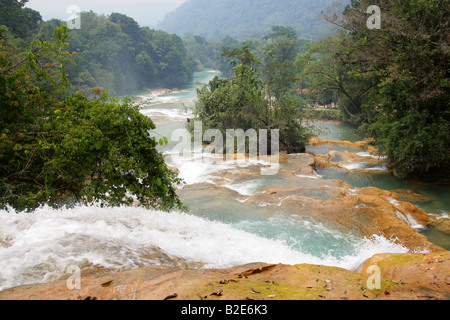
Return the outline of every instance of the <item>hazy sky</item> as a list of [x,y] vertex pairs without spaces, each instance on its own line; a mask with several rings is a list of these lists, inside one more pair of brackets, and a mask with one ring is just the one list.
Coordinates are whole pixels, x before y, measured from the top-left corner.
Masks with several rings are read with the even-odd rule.
[[142,26],[154,26],[157,22],[162,20],[165,14],[177,8],[182,3],[186,0],[30,0],[25,6],[40,12],[44,20],[48,20],[52,18],[57,18],[63,20],[67,20],[70,15],[67,12],[68,7],[74,5],[79,7],[83,11],[93,11],[100,14],[109,14],[113,12],[117,12],[125,14],[133,18]]

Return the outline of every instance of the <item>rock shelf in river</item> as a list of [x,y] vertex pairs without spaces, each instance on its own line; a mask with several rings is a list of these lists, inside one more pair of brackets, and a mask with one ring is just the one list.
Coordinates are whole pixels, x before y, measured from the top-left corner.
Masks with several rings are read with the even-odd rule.
[[[310,300],[433,300],[450,298],[448,272],[450,268],[450,252],[441,253],[391,254],[377,255],[366,261],[359,272],[351,271],[339,268],[305,264],[291,265],[257,263],[219,270],[186,270],[161,266],[114,272],[99,271],[85,276],[81,281],[81,290],[68,290],[66,279],[51,283],[21,286],[0,292],[0,300],[155,300],[163,300],[169,297],[175,300]],[[369,288],[371,272],[367,272],[369,266],[378,266],[381,271],[380,288]],[[211,294],[218,291],[221,294]]]
[[[50,283],[20,286],[0,292],[0,299],[87,299],[162,300],[170,296],[177,300],[214,299],[231,300],[251,298],[257,300],[300,300],[417,299],[448,299],[450,295],[449,283],[450,255],[448,251],[432,243],[423,235],[416,230],[429,226],[450,234],[450,219],[429,215],[407,200],[429,202],[426,197],[408,190],[399,189],[392,192],[372,187],[358,188],[342,180],[322,178],[315,170],[320,167],[336,166],[345,170],[378,173],[367,168],[383,165],[385,159],[372,156],[377,151],[365,142],[342,142],[313,138],[311,143],[316,146],[328,144],[350,145],[362,154],[330,150],[327,155],[306,154],[280,155],[280,168],[272,183],[270,179],[263,185],[252,186],[252,181],[257,179],[260,165],[235,166],[214,171],[205,180],[201,179],[178,190],[184,199],[198,203],[208,212],[213,212],[219,201],[224,201],[223,208],[235,201],[240,210],[252,212],[258,207],[258,212],[270,217],[278,210],[329,225],[345,233],[356,234],[363,237],[381,236],[407,248],[411,254],[378,254],[369,259],[357,271],[309,264],[290,265],[257,263],[224,269],[197,269],[163,266],[157,266],[123,271],[100,269],[83,274],[81,290],[68,290],[65,279]],[[374,265],[380,266],[382,274],[381,289],[369,290],[366,284],[368,279],[367,268]],[[347,169],[344,165],[354,163],[367,163],[366,169]],[[210,295],[211,291],[220,289],[220,295]],[[236,158],[245,159],[245,155],[237,155]],[[175,171],[179,171],[178,167],[170,167]]]
[[[400,201],[393,192],[371,187],[358,189],[343,181],[337,180],[316,179],[313,170],[315,159],[313,155],[303,154],[283,157],[282,166],[283,174],[291,174],[295,176],[300,172],[303,179],[296,185],[302,185],[292,188],[286,183],[286,188],[270,188],[251,197],[247,203],[266,203],[270,212],[270,206],[276,206],[286,212],[300,215],[320,221],[333,224],[349,232],[356,232],[363,236],[368,237],[375,235],[383,236],[405,246],[412,252],[426,251],[439,252],[445,250],[432,243],[423,235],[417,232],[414,228],[424,227],[430,224],[432,220],[425,212],[408,202]],[[308,176],[312,179],[304,179]]]

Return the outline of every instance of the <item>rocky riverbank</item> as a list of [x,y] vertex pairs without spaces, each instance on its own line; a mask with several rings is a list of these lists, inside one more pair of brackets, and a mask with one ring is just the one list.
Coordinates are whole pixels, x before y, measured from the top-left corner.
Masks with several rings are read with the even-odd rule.
[[[69,290],[65,280],[44,284],[22,286],[0,292],[0,300],[49,300],[162,300],[166,299],[181,300],[360,300],[433,300],[450,298],[450,252],[446,252],[423,254],[385,254],[377,255],[367,261],[359,272],[332,267],[313,265],[271,265],[260,263],[219,270],[187,270],[165,267],[153,267],[117,272],[97,271],[82,277],[80,290]],[[371,272],[367,273],[367,268],[376,265],[381,269],[380,287],[372,289]]]
[[[230,189],[230,196],[242,201],[242,207],[251,211],[256,207],[261,208],[270,216],[276,208],[284,212],[332,225],[346,233],[352,233],[369,238],[378,234],[407,248],[411,254],[378,254],[368,260],[356,270],[307,264],[291,265],[258,263],[226,269],[197,269],[193,267],[149,267],[123,271],[98,269],[82,270],[81,290],[68,290],[66,278],[50,283],[20,286],[0,292],[0,300],[59,299],[89,299],[162,300],[166,298],[186,300],[213,300],[217,299],[232,300],[248,299],[263,300],[303,300],[426,299],[450,299],[450,253],[430,241],[416,230],[429,226],[449,234],[450,219],[429,215],[406,200],[410,199],[428,201],[419,195],[407,190],[399,190],[392,192],[371,187],[357,188],[341,180],[320,178],[314,170],[321,166],[335,166],[337,158],[340,162],[354,159],[354,155],[332,152],[327,156],[319,156],[311,154],[281,155],[278,177],[285,178],[283,185],[264,189],[249,196],[240,196]],[[184,197],[210,197],[214,190],[210,184],[197,184],[181,191]],[[381,288],[370,290],[368,283],[371,273],[367,272],[370,266],[378,266],[381,271]],[[217,188],[229,178],[249,174],[245,171],[240,173],[230,168],[217,176]],[[335,143],[335,141],[315,139],[312,144]],[[360,143],[347,142],[353,146],[362,147]],[[368,161],[376,161],[378,166],[380,159],[368,158]]]

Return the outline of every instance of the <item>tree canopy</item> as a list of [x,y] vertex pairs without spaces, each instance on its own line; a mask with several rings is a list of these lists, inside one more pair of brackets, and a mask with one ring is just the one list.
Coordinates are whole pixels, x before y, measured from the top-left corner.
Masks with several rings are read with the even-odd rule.
[[[382,151],[387,154],[397,175],[404,178],[432,179],[449,180],[450,158],[450,109],[448,104],[450,87],[448,42],[450,4],[448,0],[417,1],[413,0],[403,1],[379,1],[355,0],[346,6],[342,14],[335,12],[327,17],[330,22],[339,26],[341,30],[335,37],[323,40],[297,59],[297,65],[312,92],[322,94],[331,93],[338,96],[340,106],[348,120],[359,124],[369,136],[375,139]],[[381,9],[381,29],[371,29],[366,26],[369,15],[366,8],[376,3]]]
[[[196,105],[195,113],[202,122],[205,129],[219,129],[224,135],[227,129],[241,129],[245,131],[251,129],[258,131],[262,129],[279,129],[279,136],[270,138],[279,139],[281,150],[290,153],[296,153],[303,152],[308,139],[308,130],[303,126],[298,102],[295,98],[292,81],[295,77],[294,59],[296,55],[295,45],[286,47],[280,44],[286,41],[291,44],[291,40],[296,40],[295,32],[290,35],[278,31],[291,29],[274,28],[274,33],[269,36],[273,40],[265,46],[265,61],[259,61],[256,52],[252,50],[250,44],[245,44],[240,47],[224,48],[222,55],[227,58],[234,71],[234,75],[226,80],[215,78],[206,86],[198,90],[199,101]],[[272,76],[267,75],[274,70],[278,72]]]
[[269,0],[191,0],[183,3],[179,8],[168,14],[158,27],[168,32],[183,36],[190,33],[205,37],[209,40],[229,35],[239,40],[250,39],[259,39],[268,33],[273,25],[287,25],[293,27],[299,38],[308,39],[312,38],[317,39],[330,34],[331,30],[325,21],[319,20],[318,15],[331,4],[334,0],[279,0],[275,1]]
[[40,13],[36,11],[29,8],[23,8],[28,1],[29,0],[0,0],[0,25],[3,25],[9,28],[12,34],[18,37],[23,38],[29,37],[32,33],[36,32],[42,20]]
[[[182,86],[192,79],[195,66],[194,61],[188,53],[180,37],[163,31],[140,27],[134,19],[119,13],[113,13],[107,17],[99,15],[93,12],[81,12],[82,29],[68,30],[69,37],[67,41],[70,45],[69,50],[76,53],[72,58],[73,62],[68,67],[68,76],[71,82],[84,93],[88,94],[92,88],[98,87],[108,90],[117,95],[129,94],[147,88],[167,87],[172,88]],[[61,21],[53,20],[48,22],[48,36],[50,36],[52,28],[65,24]]]
[[112,98],[104,91],[96,88],[94,97],[89,99],[79,91],[74,93],[70,86],[66,72],[67,60],[72,57],[69,49],[67,27],[56,27],[50,40],[38,35],[24,54],[14,55],[10,53],[20,50],[10,42],[11,37],[4,28],[0,30],[0,207],[5,209],[9,206],[19,210],[31,210],[45,204],[56,207],[64,205],[83,203],[100,203],[104,205],[129,205],[136,201],[142,206],[164,210],[183,207],[174,187],[182,181],[166,166],[163,155],[156,150],[158,142],[148,133],[155,128],[151,119],[141,114],[138,106],[134,106],[129,99]]

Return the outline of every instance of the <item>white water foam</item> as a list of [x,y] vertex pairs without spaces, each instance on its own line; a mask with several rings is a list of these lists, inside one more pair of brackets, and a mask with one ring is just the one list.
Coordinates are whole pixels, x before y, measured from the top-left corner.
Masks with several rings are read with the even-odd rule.
[[359,155],[357,156],[365,157],[369,157],[379,159],[388,159],[388,157],[387,156],[383,156],[374,154],[367,152],[360,152],[355,154]]
[[346,164],[340,164],[339,166],[348,170],[353,170],[364,169],[365,165],[362,163],[350,163]]
[[211,221],[192,215],[174,212],[166,213],[138,208],[105,208],[80,206],[72,209],[56,210],[44,207],[32,213],[21,213],[0,211],[0,290],[23,284],[45,282],[55,280],[62,276],[68,265],[93,266],[130,269],[143,266],[160,265],[174,265],[178,260],[187,263],[200,263],[206,268],[223,268],[254,262],[294,264],[307,263],[336,266],[351,269],[355,268],[366,259],[377,253],[388,252],[408,252],[404,248],[378,236],[371,240],[365,239],[355,249],[355,253],[340,259],[330,256],[317,257],[294,249],[283,241],[264,238],[255,234],[237,229],[230,225]]
[[237,183],[233,184],[234,183],[225,184],[224,187],[225,187],[232,190],[237,192],[241,195],[246,196],[250,196],[254,195],[256,191],[261,185],[261,181],[259,180],[250,180],[241,183]]
[[[241,169],[247,169],[253,166],[257,169],[257,174],[260,174],[264,168],[272,168],[270,163],[264,160],[258,159],[248,159],[224,160],[222,155],[218,155],[201,152],[204,150],[197,150],[198,152],[187,153],[185,157],[177,152],[168,151],[164,153],[169,164],[175,167],[179,170],[179,177],[185,181],[186,185],[190,185],[200,183],[214,183],[214,180],[219,179],[231,181],[223,178],[218,178],[218,175],[226,170],[233,170],[233,173],[239,173]],[[245,182],[235,184],[230,183],[223,186],[236,191],[244,195],[252,195],[256,189],[255,181]]]
[[320,175],[316,174],[312,176],[310,175],[294,174],[295,176],[300,178],[315,179],[320,179],[321,177]]
[[353,162],[353,163],[340,164],[339,167],[349,170],[360,170],[362,169],[376,171],[386,171],[388,170],[387,166],[384,165],[380,166],[370,166],[364,163]]
[[193,115],[191,111],[187,110],[185,111],[179,108],[166,109],[162,108],[156,108],[152,109],[141,109],[141,113],[151,118],[156,117],[162,117],[170,119],[176,121],[185,121],[189,118],[193,117]]
[[220,163],[212,163],[215,157],[211,156],[209,161],[204,160],[205,155],[201,153],[194,153],[190,154],[191,158],[187,159],[181,155],[175,154],[165,153],[170,156],[169,159],[169,163],[175,166],[179,171],[179,177],[185,181],[186,185],[191,185],[199,183],[213,183],[214,175],[215,174],[225,170],[233,168],[232,164],[221,161]]
[[404,221],[412,228],[416,230],[421,230],[425,228],[426,227],[418,223],[415,219],[410,213],[406,213],[406,216],[400,212],[401,211],[396,210],[396,216],[400,219]]

